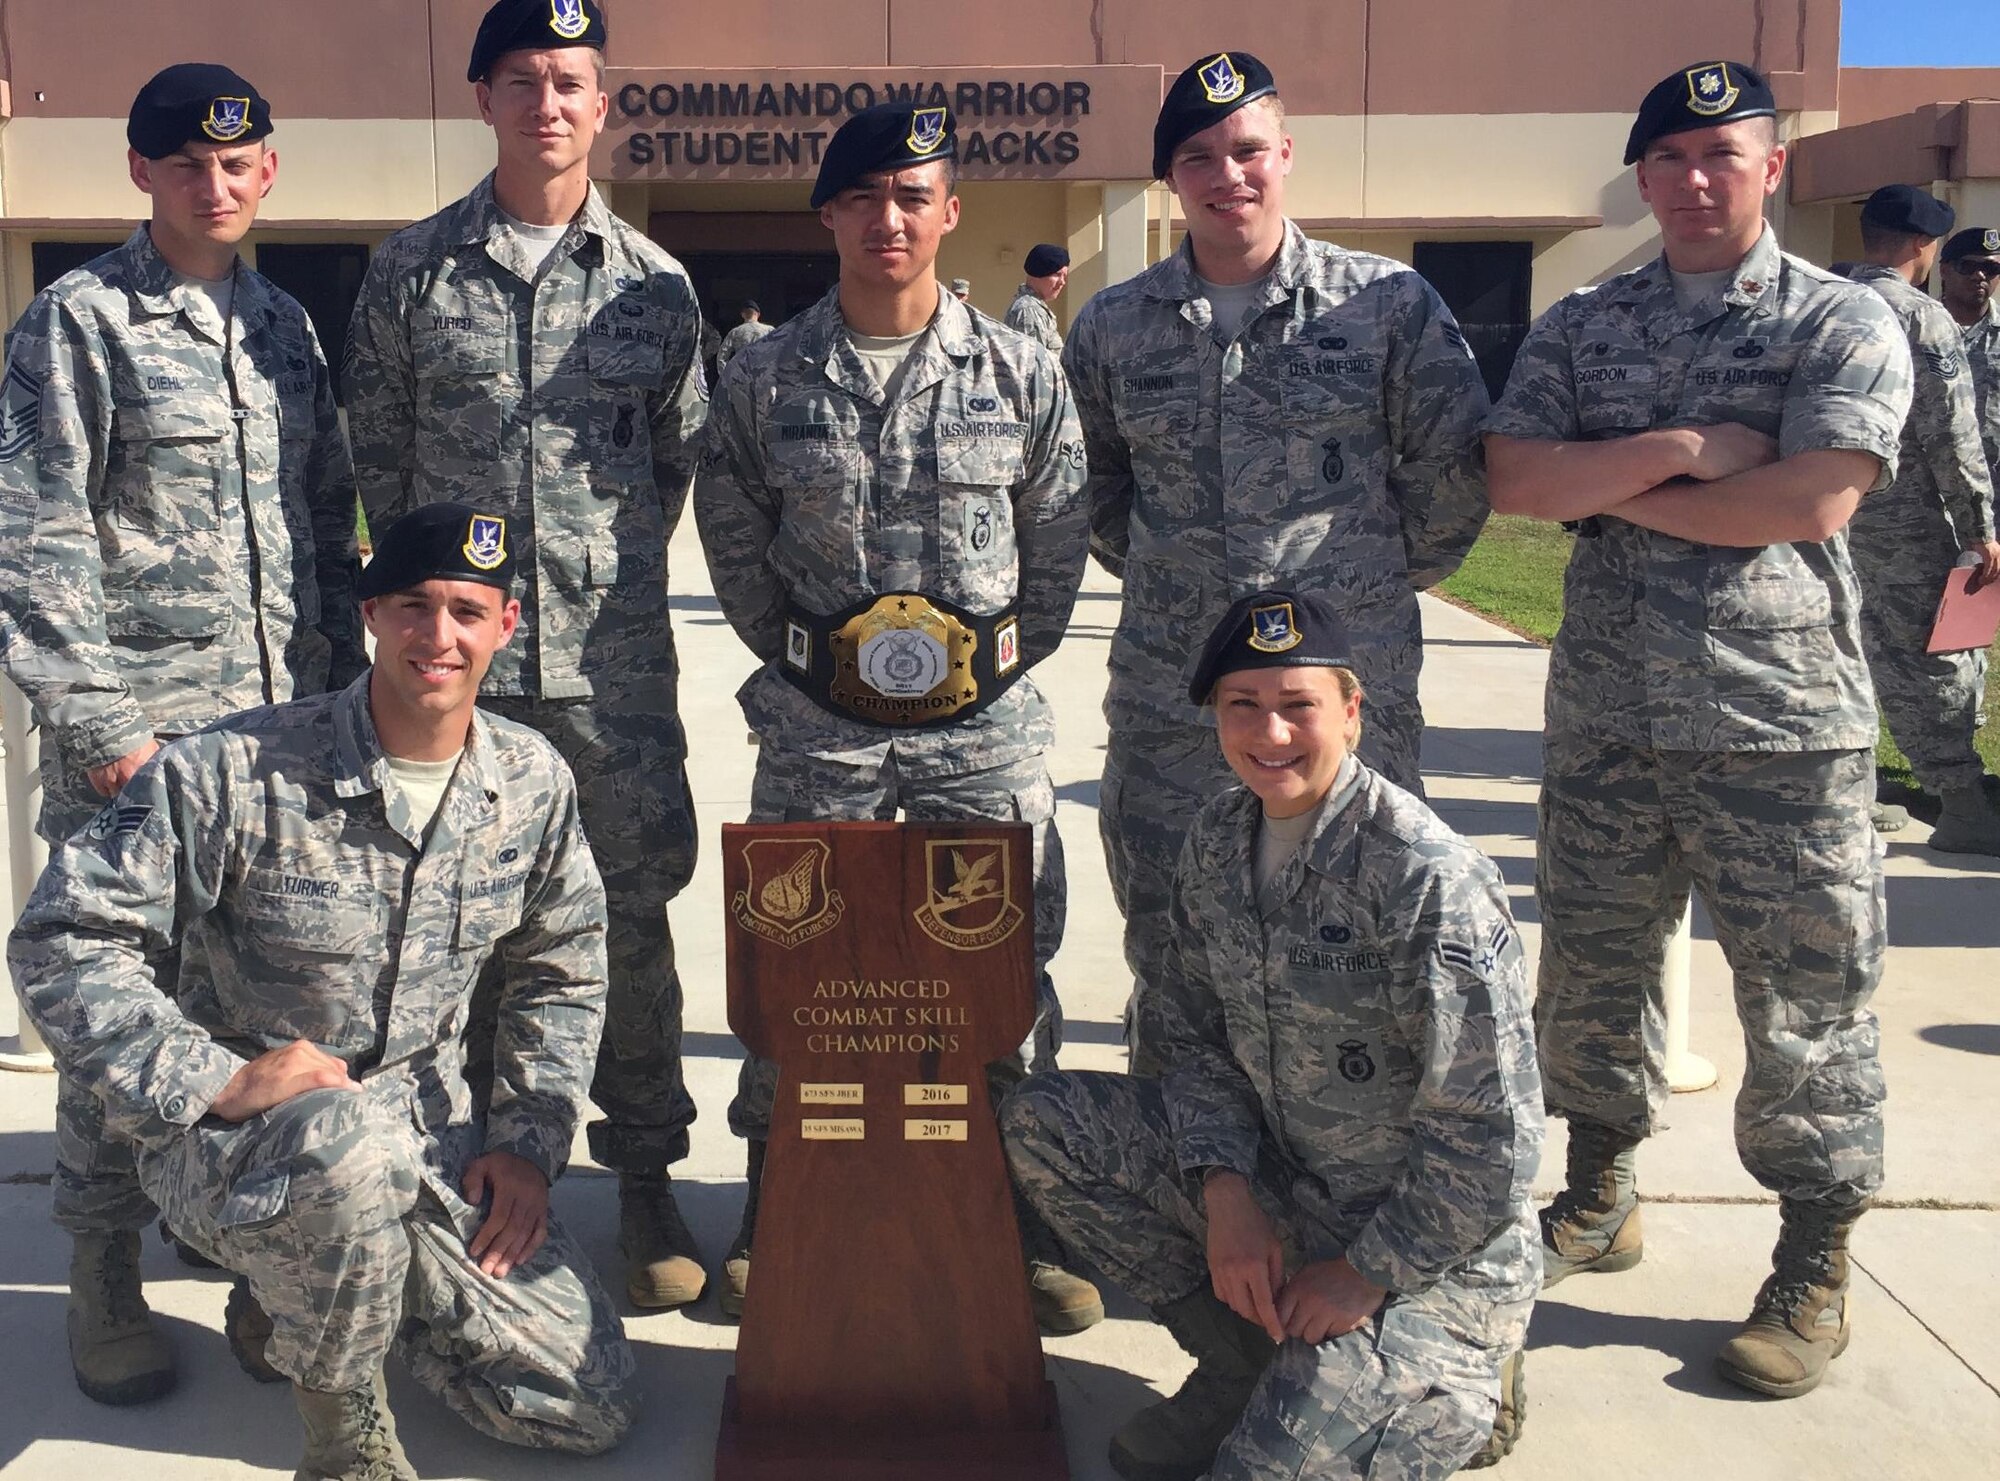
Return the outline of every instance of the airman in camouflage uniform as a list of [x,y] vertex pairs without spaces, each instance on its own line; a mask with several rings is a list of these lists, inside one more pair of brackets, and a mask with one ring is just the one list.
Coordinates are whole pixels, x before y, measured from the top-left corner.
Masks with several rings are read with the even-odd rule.
[[[352,589],[357,564],[353,486],[325,357],[303,308],[235,255],[277,168],[265,100],[231,70],[190,63],[164,70],[135,98],[128,133],[153,199],[153,219],[125,242],[39,293],[13,330],[0,402],[0,667],[27,697],[40,728],[42,800],[36,831],[55,844],[87,822],[162,740],[188,733],[230,712],[347,682],[367,664]],[[80,1387],[102,1402],[136,1402],[172,1386],[172,1354],[148,1320],[136,1268],[137,1234],[154,1216],[124,1144],[105,1136],[99,1103],[64,1078],[57,1091],[54,1215],[76,1241],[70,1342]],[[106,1288],[121,1293],[114,1312],[95,1299]]]
[[2000,485],[2000,291],[2000,228],[1964,228],[1947,241],[1941,254],[1942,301],[1961,330],[1975,393],[1977,418],[1989,468],[1996,485]]
[[1660,990],[1663,954],[1691,886],[1703,897],[1732,970],[1749,1063],[1736,1104],[1736,1143],[1747,1169],[1782,1201],[1775,1263],[1746,1327],[1717,1360],[1725,1378],[1780,1397],[1807,1391],[1846,1342],[1847,1233],[1882,1179],[1882,1078],[1870,1000],[1883,964],[1885,911],[1879,847],[1869,820],[1877,720],[1859,635],[1859,595],[1842,528],[1859,499],[1893,481],[1913,377],[1907,343],[1881,297],[1781,252],[1760,211],[1783,177],[1769,88],[1742,63],[1716,61],[1677,72],[1648,95],[1626,151],[1667,238],[1662,258],[1560,301],[1531,328],[1489,427],[1488,471],[1496,509],[1585,523],[1567,569],[1565,614],[1550,661],[1536,889],[1544,926],[1536,1025],[1548,1106],[1569,1118],[1568,1187],[1542,1215],[1549,1283],[1580,1270],[1623,1270],[1641,1258],[1633,1153],[1666,1107]]
[[1044,243],[1031,248],[1024,261],[1025,280],[1020,284],[1003,320],[1007,327],[1039,343],[1057,355],[1062,354],[1063,342],[1051,304],[1062,292],[1066,284],[1070,265],[1067,249]]
[[[1033,824],[1038,1009],[1032,1054],[1050,1062],[1061,1042],[1061,1014],[1046,966],[1062,942],[1067,888],[1046,754],[1054,739],[1051,709],[1030,677],[1021,677],[974,714],[932,728],[893,730],[823,704],[785,677],[790,612],[832,615],[873,594],[917,593],[981,615],[1017,610],[1020,671],[1044,659],[1062,639],[1087,556],[1081,440],[1066,385],[1055,357],[940,290],[913,249],[904,286],[919,313],[904,358],[884,385],[861,357],[847,311],[869,289],[844,256],[840,286],[734,361],[706,427],[693,504],[714,587],[725,616],[762,663],[737,696],[760,742],[749,820],[1015,819]],[[956,163],[950,124],[911,170],[908,109],[859,113],[827,149],[815,198],[900,190],[909,176],[925,201],[910,208],[912,241],[939,230],[932,217],[956,214],[955,175],[924,162]],[[748,1059],[729,1113],[731,1128],[751,1141],[751,1200],[727,1267],[730,1307],[741,1300],[776,1066]]]
[[1929,845],[1943,851],[2000,854],[2000,820],[1983,787],[1985,768],[1972,743],[1983,705],[1987,658],[1983,649],[1933,654],[1925,650],[1947,573],[1964,553],[1978,558],[1984,579],[2000,579],[2000,544],[1994,540],[1993,491],[1976,418],[1975,399],[1959,329],[1943,306],[1913,284],[1927,280],[1954,215],[1949,207],[1913,187],[1893,184],[1876,192],[1863,207],[1861,223],[1866,260],[1847,274],[1887,300],[1909,341],[1915,374],[1911,412],[1903,428],[1896,481],[1860,505],[1848,527],[1850,549],[1862,592],[1861,633],[1880,708],[1920,782],[1943,802]]
[[[502,611],[506,575],[464,566],[469,510],[447,505],[449,530],[385,533],[363,588],[379,665],[339,693],[246,712],[166,747],[87,828],[55,852],[9,943],[9,960],[28,1011],[68,1075],[102,1103],[110,1128],[135,1143],[141,1180],[183,1238],[243,1276],[273,1323],[263,1358],[293,1383],[307,1434],[302,1477],[409,1477],[380,1386],[383,1359],[394,1346],[420,1380],[477,1429],[512,1443],[594,1454],[618,1442],[633,1416],[632,1360],[615,1311],[578,1246],[546,1213],[547,1185],[563,1171],[589,1080],[605,1003],[604,902],[567,768],[541,736],[473,710],[479,667],[512,625]],[[489,969],[499,980],[494,1086],[482,1119],[464,1076],[464,1026],[475,983]],[[457,764],[430,814],[405,787],[388,737],[435,742]],[[173,996],[162,992],[151,962],[173,949],[182,963]],[[460,703],[448,711],[418,708],[455,684]]]
[[[1155,170],[1181,193],[1190,236],[1173,258],[1095,296],[1074,321],[1064,358],[1087,439],[1093,552],[1124,584],[1104,711],[1111,731],[1100,790],[1100,829],[1139,1001],[1157,976],[1170,877],[1190,820],[1229,775],[1198,712],[1179,698],[1191,636],[1205,632],[1240,593],[1276,582],[1337,594],[1361,643],[1356,663],[1372,704],[1362,757],[1395,783],[1419,794],[1421,628],[1416,594],[1456,569],[1487,517],[1477,433],[1488,402],[1480,371],[1449,311],[1423,278],[1398,262],[1309,240],[1283,216],[1283,172],[1291,147],[1269,72],[1249,54],[1234,51],[1195,64],[1173,85],[1156,129]],[[1219,261],[1242,260],[1246,309],[1217,316]],[[1228,70],[1214,90],[1232,101],[1209,104],[1200,77]],[[1236,207],[1223,219],[1217,197]]]
[[737,353],[771,333],[774,326],[762,322],[760,306],[754,302],[747,302],[741,307],[742,321],[723,336],[716,353],[717,379]]
[[[1522,1348],[1540,1272],[1530,1195],[1544,1128],[1521,949],[1498,870],[1413,798],[1343,750],[1327,752],[1321,792],[1305,799],[1295,851],[1274,866],[1261,856],[1278,813],[1242,786],[1209,801],[1192,827],[1175,877],[1163,973],[1143,1006],[1165,1070],[1161,1079],[1069,1072],[1030,1076],[1003,1107],[1004,1141],[1019,1185],[1060,1235],[1143,1302],[1199,1362],[1182,1393],[1129,1421],[1113,1441],[1112,1464],[1133,1481],[1283,1481],[1389,1475],[1428,1481],[1455,1473],[1492,1430],[1503,1365]],[[1195,686],[1205,692],[1255,666],[1301,677],[1352,658],[1331,595],[1267,592],[1239,601],[1218,626],[1218,636],[1248,635],[1253,604],[1287,602],[1292,615],[1277,652],[1210,645]],[[1265,1288],[1242,1297],[1226,1249],[1250,1201],[1277,1248],[1250,1250]],[[1314,1324],[1300,1296],[1334,1271],[1361,1292],[1344,1321]]]
[[[604,96],[597,84],[604,23],[593,3],[574,12],[588,22],[575,45],[550,30],[558,14],[548,3],[501,0],[482,22],[469,71],[496,126],[500,165],[463,200],[389,238],[375,255],[354,312],[345,379],[359,493],[373,525],[435,499],[497,501],[519,543],[525,570],[523,642],[497,658],[486,685],[486,708],[539,730],[571,765],[610,906],[610,996],[593,1097],[604,1116],[589,1127],[592,1157],[618,1172],[628,1294],[640,1306],[676,1306],[699,1298],[707,1276],[674,1201],[667,1168],[686,1155],[695,1106],[684,1085],[681,1052],[683,996],[665,907],[693,875],[697,841],[677,699],[677,658],[669,620],[666,553],[693,471],[689,444],[707,409],[696,353],[699,317],[690,280],[669,255],[611,213],[588,179],[588,146],[603,121]],[[538,199],[541,188],[568,188],[575,209],[553,243],[507,212],[507,200]],[[565,129],[554,163],[535,152],[529,126]]]

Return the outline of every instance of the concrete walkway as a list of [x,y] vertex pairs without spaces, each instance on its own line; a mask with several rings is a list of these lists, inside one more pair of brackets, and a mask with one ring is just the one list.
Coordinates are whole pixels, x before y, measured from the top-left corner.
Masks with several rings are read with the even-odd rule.
[[[1722,959],[1701,922],[1695,946],[1694,1048],[1718,1062],[1723,1088],[1675,1100],[1673,1130],[1645,1149],[1640,1180],[1649,1200],[1647,1262],[1624,1277],[1571,1281],[1538,1309],[1532,1334],[1530,1427],[1499,1475],[1521,1481],[1610,1472],[1622,1481],[1963,1478],[1995,1474],[1991,1437],[2000,1431],[2000,1037],[2000,876],[1924,850],[1915,824],[1889,846],[1893,948],[1879,1006],[1890,1086],[1890,1188],[1856,1236],[1855,1342],[1818,1393],[1787,1403],[1759,1401],[1714,1379],[1709,1357],[1742,1317],[1765,1270],[1776,1212],[1734,1157],[1728,1096],[1743,1068]],[[253,1385],[236,1370],[219,1332],[226,1282],[187,1271],[148,1239],[148,1294],[178,1344],[183,1380],[173,1397],[138,1409],[108,1410],[81,1398],[69,1377],[64,1336],[67,1242],[48,1220],[53,1084],[47,1077],[0,1075],[0,1461],[9,1481],[142,1476],[149,1481],[289,1475],[300,1441],[288,1390]],[[688,995],[689,1080],[702,1114],[681,1176],[683,1205],[712,1260],[719,1260],[741,1205],[741,1152],[722,1120],[741,1055],[724,1021],[716,827],[745,814],[754,756],[732,694],[752,663],[716,610],[690,526],[683,525],[672,568],[693,776],[707,854],[672,916]],[[1531,865],[1544,652],[1465,613],[1427,601],[1426,774],[1438,810],[1502,864],[1531,953],[1539,944]],[[397,1371],[391,1380],[408,1449],[424,1477],[706,1480],[734,1332],[708,1300],[687,1313],[627,1318],[649,1400],[638,1427],[618,1454],[583,1463],[513,1452],[469,1433]],[[1058,710],[1061,743],[1053,761],[1071,873],[1070,932],[1053,968],[1070,1016],[1069,1066],[1121,1068],[1118,1019],[1128,983],[1095,831],[1105,657],[1118,610],[1116,589],[1093,569],[1064,649],[1036,673]],[[1129,1302],[1114,1300],[1112,1318],[1091,1332],[1047,1342],[1077,1481],[1111,1477],[1104,1444],[1124,1415],[1184,1375],[1186,1360]],[[555,1197],[602,1267],[614,1272],[615,1188],[578,1147],[578,1163]],[[1560,1178],[1560,1134],[1545,1155],[1542,1186]]]

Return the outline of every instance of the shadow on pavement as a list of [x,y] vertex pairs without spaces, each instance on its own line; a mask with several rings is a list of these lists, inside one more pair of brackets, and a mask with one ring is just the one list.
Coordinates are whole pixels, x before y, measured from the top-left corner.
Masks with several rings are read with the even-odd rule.
[[[1717,1377],[1712,1366],[1715,1354],[1740,1329],[1739,1321],[1603,1312],[1545,1297],[1536,1305],[1528,1340],[1528,1349],[1628,1347],[1657,1351],[1681,1365],[1661,1380],[1670,1388],[1707,1397],[1755,1401],[1757,1397]],[[1531,1363],[1528,1376],[1531,1394],[1534,1381]]]
[[1423,738],[1423,770],[1427,776],[1501,779],[1538,784],[1542,773],[1542,742],[1539,730],[1476,728],[1455,728],[1429,724]]
[[[1916,877],[1892,875],[1886,879],[1890,944],[1899,947],[2000,947],[2000,880],[1987,875],[1942,875],[1928,873]],[[1926,849],[1921,852],[1928,862],[1936,863],[1952,856],[1937,855]]]
[[1946,1048],[1976,1054],[2000,1056],[2000,1024],[1939,1024],[1920,1029],[1917,1036],[1927,1042]]
[[42,1182],[45,1186],[55,1167],[55,1141],[53,1130],[0,1132],[0,1179],[23,1183]]

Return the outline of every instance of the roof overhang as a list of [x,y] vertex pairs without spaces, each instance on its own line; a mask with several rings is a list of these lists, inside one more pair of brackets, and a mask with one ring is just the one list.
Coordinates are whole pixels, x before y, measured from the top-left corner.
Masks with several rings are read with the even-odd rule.
[[2000,177],[2000,100],[1978,99],[1926,105],[1904,114],[1803,137],[1793,145],[1789,192],[1793,204],[1809,204],[1848,201],[1865,197],[1884,184],[1899,183],[1928,187],[1935,182]]

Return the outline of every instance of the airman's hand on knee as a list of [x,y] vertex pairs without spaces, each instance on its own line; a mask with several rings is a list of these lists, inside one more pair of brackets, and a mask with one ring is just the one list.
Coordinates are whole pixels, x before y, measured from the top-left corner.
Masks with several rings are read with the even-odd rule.
[[549,1183],[540,1170],[530,1161],[510,1152],[491,1151],[469,1163],[462,1188],[469,1202],[478,1205],[491,1193],[491,1206],[468,1250],[484,1274],[503,1280],[512,1269],[529,1259],[546,1240]]
[[1343,1256],[1330,1261],[1315,1262],[1302,1267],[1282,1288],[1277,1299],[1277,1310],[1287,1335],[1315,1345],[1357,1329],[1379,1309],[1386,1297],[1386,1290],[1365,1280]]
[[253,1058],[238,1069],[209,1108],[211,1114],[231,1123],[243,1122],[301,1094],[317,1089],[360,1090],[344,1062],[302,1039]]
[[1283,1281],[1284,1252],[1269,1218],[1255,1200],[1247,1180],[1233,1171],[1211,1171],[1204,1184],[1207,1233],[1206,1253],[1215,1295],[1245,1320],[1262,1327],[1276,1342],[1283,1342],[1285,1333],[1274,1301]]

